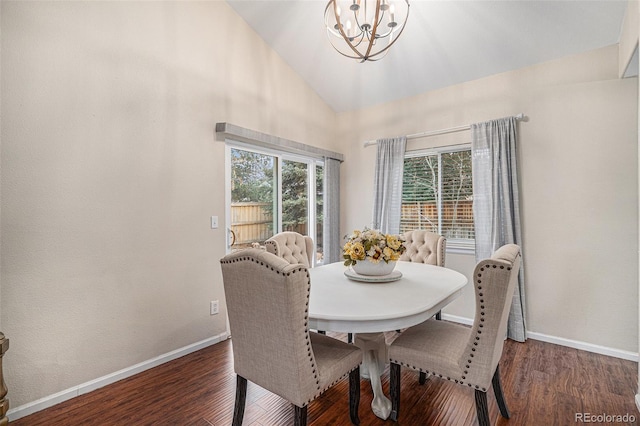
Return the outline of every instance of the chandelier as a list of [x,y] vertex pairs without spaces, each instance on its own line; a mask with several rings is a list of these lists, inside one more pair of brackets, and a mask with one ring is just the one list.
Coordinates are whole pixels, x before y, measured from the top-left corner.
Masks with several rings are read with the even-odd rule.
[[347,57],[359,60],[361,62],[378,60],[385,56],[389,49],[396,41],[404,29],[409,12],[409,0],[330,0],[325,9],[325,22],[328,37],[333,47],[341,54]]

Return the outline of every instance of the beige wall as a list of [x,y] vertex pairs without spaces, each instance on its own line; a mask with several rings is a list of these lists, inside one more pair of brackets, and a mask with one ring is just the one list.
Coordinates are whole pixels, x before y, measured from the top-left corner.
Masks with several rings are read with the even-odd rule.
[[[214,141],[214,123],[223,121],[339,152],[334,133],[335,113],[223,2],[1,2],[2,46],[1,104],[2,266],[2,330],[11,340],[11,349],[5,359],[5,371],[13,408],[226,331],[224,303],[220,315],[209,316],[209,300],[224,300],[218,261],[225,253],[224,225],[224,143]],[[210,230],[210,215],[220,215],[220,230]]]
[[[634,352],[638,351],[638,230],[637,79],[618,80],[618,48],[614,46],[579,55],[427,93],[408,99],[338,116],[339,137],[345,144],[344,190],[342,195],[343,233],[370,224],[372,199],[373,163],[376,153],[375,147],[363,148],[362,141],[457,126],[524,112],[529,120],[519,124],[519,161],[524,260],[529,331]],[[409,141],[407,149],[470,142],[469,131],[449,135]],[[473,295],[469,289],[461,298],[445,309],[445,313],[471,318],[474,312]],[[475,261],[471,255],[448,255],[447,265],[467,274],[471,273]]]
[[[218,261],[224,254],[224,144],[214,141],[214,122],[222,121],[344,153],[342,198],[343,233],[370,222],[374,148],[362,149],[363,140],[442,128],[524,112],[530,120],[520,125],[521,185],[529,324],[532,331],[636,352],[638,347],[637,80],[617,80],[618,51],[614,47],[480,80],[357,112],[336,115],[223,2],[177,3],[139,2],[0,2],[1,50],[1,185],[2,189],[0,319],[3,330],[11,340],[11,349],[4,362],[13,408],[223,332],[225,312],[209,317],[209,300],[224,300]],[[468,132],[411,142],[408,149],[468,141]],[[469,291],[445,312],[466,317],[473,316],[473,296]],[[475,262],[470,255],[448,255],[447,265],[469,274]],[[221,217],[220,230],[209,230],[210,215]]]

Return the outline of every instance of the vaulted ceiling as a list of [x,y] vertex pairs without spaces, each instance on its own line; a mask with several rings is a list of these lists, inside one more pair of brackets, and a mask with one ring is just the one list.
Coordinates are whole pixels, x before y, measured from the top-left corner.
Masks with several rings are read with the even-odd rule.
[[424,92],[618,43],[627,4],[626,0],[591,1],[587,0],[548,0],[456,1],[410,0],[410,15],[405,31],[386,56],[381,61],[361,63],[338,54],[329,43],[324,25],[325,0],[227,0],[232,8],[338,113],[415,95]]

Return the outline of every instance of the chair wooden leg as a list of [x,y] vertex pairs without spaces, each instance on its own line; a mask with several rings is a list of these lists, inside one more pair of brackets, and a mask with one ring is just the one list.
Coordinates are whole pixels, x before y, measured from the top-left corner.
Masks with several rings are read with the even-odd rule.
[[352,343],[354,342],[353,333],[348,333],[347,340],[348,343]]
[[510,415],[504,396],[503,390],[502,389],[500,376],[499,369],[498,365],[492,379],[492,384],[497,403],[502,417],[509,419]]
[[360,370],[358,366],[356,369],[352,370],[349,376],[349,404],[350,418],[351,422],[355,425],[359,425],[360,423],[358,411],[360,398]]
[[247,384],[247,379],[237,374],[236,391],[234,412],[232,424],[234,426],[241,426],[243,421],[246,400]]
[[307,424],[307,406],[301,407],[294,405],[294,426],[306,426]]
[[419,375],[419,383],[420,385],[424,385],[426,381],[426,373],[422,372],[420,372]]
[[441,311],[438,311],[435,316],[436,321],[437,320],[441,320],[442,318],[442,316]]
[[390,394],[392,405],[392,409],[390,415],[390,419],[393,421],[397,421],[398,419],[400,403],[400,396],[401,374],[401,365],[391,362],[390,365],[390,379],[389,383],[390,389]]
[[479,426],[490,426],[490,422],[489,417],[487,399],[487,393],[480,390],[475,390],[475,397],[476,409],[478,420]]

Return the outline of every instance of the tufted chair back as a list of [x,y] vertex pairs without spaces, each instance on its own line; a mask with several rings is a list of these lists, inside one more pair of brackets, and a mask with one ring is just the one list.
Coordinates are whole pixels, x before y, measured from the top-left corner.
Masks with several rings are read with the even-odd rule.
[[282,397],[295,406],[295,424],[306,424],[306,408],[309,403],[347,374],[350,379],[350,413],[353,424],[359,422],[357,413],[359,398],[359,365],[362,360],[362,352],[358,347],[327,336],[311,333],[308,328],[308,308],[310,292],[310,277],[306,266],[291,263],[263,250],[253,248],[234,252],[221,259],[221,266],[233,347],[234,369],[237,375],[236,402],[233,425],[242,425],[248,380]]
[[312,255],[314,250],[312,238],[304,236],[296,232],[287,231],[277,234],[265,241],[265,247],[267,251],[285,260],[291,264],[300,264],[309,268],[313,266]]
[[435,265],[438,266],[444,266],[445,260],[446,239],[442,236],[438,234],[424,230],[415,230],[404,233],[405,243],[407,249],[400,258],[401,261],[408,261]]
[[520,246],[513,244],[507,244],[498,249],[490,258],[481,261],[476,265],[473,275],[473,281],[475,289],[476,307],[474,322],[471,329],[460,325],[442,321],[429,320],[405,330],[389,347],[390,371],[390,390],[392,402],[391,420],[397,421],[400,401],[400,390],[401,386],[400,371],[401,365],[475,389],[476,409],[479,426],[490,425],[490,420],[487,405],[487,391],[492,385],[501,415],[506,418],[510,416],[500,382],[499,363],[502,353],[507,327],[509,313],[521,263]]
[[521,260],[520,247],[514,244],[509,244],[501,247],[488,259],[483,260],[476,265],[473,276],[476,296],[476,312],[473,326],[465,349],[460,355],[458,362],[461,369],[468,370],[466,382],[486,388],[490,385],[492,377],[501,357],[514,290],[517,283]]
[[320,390],[314,377],[315,359],[313,352],[308,352],[309,335],[307,327],[309,289],[310,281],[306,266],[290,264],[283,259],[258,249],[249,249],[236,252],[224,258],[221,262],[233,345],[234,367],[236,373],[301,406]]

